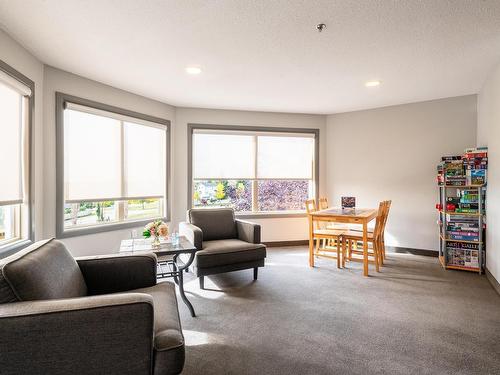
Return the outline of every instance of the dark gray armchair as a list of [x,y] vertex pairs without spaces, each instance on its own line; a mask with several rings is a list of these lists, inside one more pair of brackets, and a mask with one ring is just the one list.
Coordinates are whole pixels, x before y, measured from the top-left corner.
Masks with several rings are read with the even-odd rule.
[[0,260],[0,373],[5,374],[131,374],[177,374],[182,371],[185,357],[184,341],[179,318],[174,285],[168,282],[156,283],[157,258],[151,253],[80,258],[75,260],[61,242],[53,239],[39,242],[9,257]]
[[258,268],[264,266],[266,255],[266,247],[261,242],[261,231],[260,225],[242,220],[236,220],[232,209],[228,208],[219,209],[192,209],[187,212],[188,222],[179,223],[179,232],[190,240],[198,250],[193,263],[196,275],[199,279],[201,289],[204,289],[204,276],[246,269],[254,269],[254,281],[258,276]]

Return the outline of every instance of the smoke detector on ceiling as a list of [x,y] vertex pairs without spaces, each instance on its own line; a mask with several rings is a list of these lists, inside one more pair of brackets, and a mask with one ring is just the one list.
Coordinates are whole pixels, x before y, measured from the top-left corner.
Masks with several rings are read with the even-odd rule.
[[326,30],[326,24],[322,23],[320,23],[316,25],[316,30],[317,28],[318,32],[322,32],[325,28]]

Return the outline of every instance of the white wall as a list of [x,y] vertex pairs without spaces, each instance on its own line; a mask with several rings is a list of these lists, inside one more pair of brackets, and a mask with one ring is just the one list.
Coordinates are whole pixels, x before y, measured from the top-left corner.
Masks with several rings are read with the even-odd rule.
[[[34,185],[34,195],[35,199],[34,210],[35,240],[43,238],[43,198],[44,193],[43,186],[44,169],[43,160],[43,142],[44,138],[43,129],[43,117],[42,113],[43,101],[43,64],[4,32],[0,30],[0,59],[30,79],[35,83],[35,106],[33,126],[34,140],[34,164],[32,167],[32,177]],[[2,160],[0,163],[7,162]]]
[[486,241],[487,245],[486,258],[486,267],[497,280],[500,280],[500,232],[498,229],[500,226],[500,171],[498,167],[500,163],[500,65],[498,65],[488,78],[485,83],[478,96],[478,123],[477,146],[488,146],[489,167],[488,172],[487,199],[487,230]]
[[332,205],[339,204],[341,196],[355,196],[357,207],[377,207],[380,200],[392,199],[392,205],[386,233],[386,241],[388,245],[421,249],[438,250],[437,216],[435,206],[438,198],[436,178],[436,166],[442,155],[462,153],[466,147],[474,146],[476,137],[476,95],[466,96],[338,114],[327,116],[327,177],[328,195]]
[[[173,142],[175,166],[173,171],[174,191],[174,205],[173,224],[177,225],[179,221],[185,220],[187,206],[188,166],[187,143],[188,138],[187,123],[194,123],[224,125],[256,126],[301,128],[311,128],[320,129],[320,183],[319,189],[321,194],[326,193],[326,182],[325,175],[326,167],[325,138],[326,134],[325,127],[325,116],[319,115],[288,114],[282,113],[222,110],[186,108],[177,108]],[[304,240],[308,237],[306,216],[301,218],[251,219],[255,222],[259,222],[262,226],[262,241]]]
[[[172,124],[172,217],[174,226],[184,219],[187,206],[187,123],[312,128],[320,128],[320,195],[328,194],[332,204],[338,203],[340,195],[355,195],[359,206],[375,206],[380,199],[392,199],[394,203],[388,229],[388,242],[392,245],[429,249],[437,249],[437,240],[434,205],[436,201],[435,166],[442,154],[459,153],[476,142],[476,96],[469,96],[327,116],[241,111],[178,108],[124,91],[50,67],[46,66],[0,30],[0,58],[35,82],[35,202],[36,239],[55,236],[55,92],[59,91],[171,120]],[[500,74],[498,70],[480,94],[480,123],[477,143],[482,144],[489,140],[491,164],[496,159],[499,126],[494,123],[500,115],[492,103],[498,104]],[[75,255],[95,254],[117,251],[121,239],[129,236],[130,229],[65,239],[68,246]],[[262,225],[264,241],[301,240],[308,238],[306,218],[258,219]],[[500,262],[493,249],[497,238],[489,237],[488,268],[498,276]],[[490,192],[489,201],[489,226],[495,223],[494,209],[498,203]],[[490,189],[495,189],[495,172],[490,169]],[[490,230],[488,235],[493,237],[494,231]]]
[[[88,99],[142,113],[170,120],[174,128],[175,108],[169,105],[121,90],[54,68],[46,66],[44,73],[44,99],[43,103],[44,143],[45,186],[44,203],[44,237],[54,237],[56,232],[56,223],[55,219],[56,207],[55,132],[55,95],[56,91]],[[117,251],[121,240],[125,238],[129,238],[131,229],[127,229],[110,232],[69,238],[62,240],[75,256],[109,253]]]

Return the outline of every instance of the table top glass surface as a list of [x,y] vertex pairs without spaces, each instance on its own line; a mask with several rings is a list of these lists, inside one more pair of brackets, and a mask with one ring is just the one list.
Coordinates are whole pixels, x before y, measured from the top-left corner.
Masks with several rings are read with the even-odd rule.
[[316,216],[325,216],[348,217],[368,217],[372,215],[378,211],[376,209],[362,208],[353,208],[355,209],[347,208],[344,209],[340,208],[326,208],[328,209],[321,210],[311,213],[311,215]]
[[163,254],[173,254],[178,253],[195,251],[196,249],[194,245],[184,236],[179,236],[179,245],[173,245],[170,239],[160,239],[160,248],[153,248],[151,243],[151,239],[142,239],[144,238],[130,239],[122,240],[120,248],[120,252],[133,252],[148,251],[156,253],[160,255]]

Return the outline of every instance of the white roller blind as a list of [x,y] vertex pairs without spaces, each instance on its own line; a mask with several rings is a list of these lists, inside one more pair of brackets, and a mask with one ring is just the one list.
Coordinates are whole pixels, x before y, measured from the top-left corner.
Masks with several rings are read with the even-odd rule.
[[166,127],[149,121],[135,120],[131,117],[68,103],[64,112],[64,176],[65,198],[66,203],[87,201],[122,200],[150,198],[161,198],[165,196],[166,178]]
[[153,122],[145,120],[130,116],[108,111],[79,104],[74,103],[67,101],[69,102],[65,102],[65,109],[70,110],[96,115],[97,116],[113,118],[113,119],[125,122],[129,122],[158,128],[165,129],[163,125]]
[[198,179],[251,179],[255,178],[255,137],[251,135],[195,133],[193,135],[193,178]]
[[269,178],[275,179],[279,178],[290,179],[313,179],[314,138],[310,137],[290,136],[258,136],[258,154],[257,158],[258,162],[258,178],[264,179]]
[[23,99],[20,93],[11,87],[4,84],[0,81],[0,160],[1,170],[0,175],[2,176],[0,186],[0,205],[21,203],[23,199],[22,174],[22,141],[23,119]]
[[125,128],[125,174],[126,190],[125,194],[129,197],[160,197],[164,196],[165,190],[166,154],[165,156],[166,135],[165,130],[157,128],[126,122],[124,124]]
[[113,199],[121,196],[121,122],[111,118],[99,116],[72,110],[64,110],[64,135],[65,197],[66,201],[95,201]]

